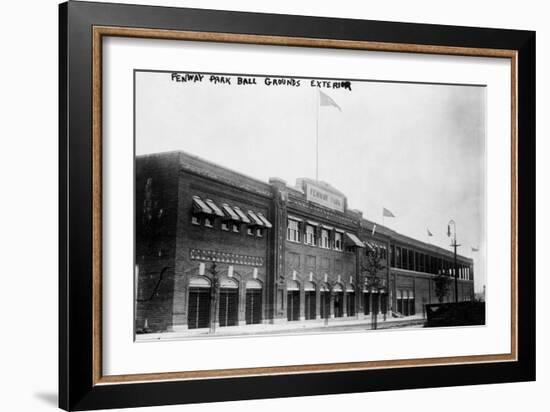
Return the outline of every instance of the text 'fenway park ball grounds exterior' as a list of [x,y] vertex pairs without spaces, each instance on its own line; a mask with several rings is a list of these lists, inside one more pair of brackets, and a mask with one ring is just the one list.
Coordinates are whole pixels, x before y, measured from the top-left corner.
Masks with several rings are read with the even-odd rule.
[[[383,320],[421,318],[425,316],[425,305],[439,302],[435,279],[439,275],[454,277],[454,255],[450,251],[400,234],[386,227],[364,219],[361,211],[349,209],[345,195],[326,183],[300,177],[292,187],[277,177],[266,183],[182,152],[169,152],[136,157],[136,285],[135,326],[138,337],[150,333],[173,333],[185,336],[218,334],[230,331],[266,331],[283,327],[343,325],[369,321],[375,312]],[[473,260],[458,255],[458,301],[473,300]],[[454,282],[450,282],[444,302],[454,301]],[[372,270],[373,255],[378,269]]]

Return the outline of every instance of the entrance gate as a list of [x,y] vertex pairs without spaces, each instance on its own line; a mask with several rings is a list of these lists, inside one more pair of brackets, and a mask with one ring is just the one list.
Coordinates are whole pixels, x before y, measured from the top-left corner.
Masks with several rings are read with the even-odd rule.
[[189,285],[188,306],[188,329],[205,328],[209,327],[210,320],[211,289],[209,279],[201,277],[191,278]]
[[316,319],[316,295],[315,286],[313,282],[307,282],[304,287],[305,295],[305,320]]
[[260,282],[256,280],[249,280],[246,285],[245,320],[246,324],[257,324],[261,323],[262,319],[262,286]]
[[299,286],[298,282],[294,281],[289,281],[287,285],[287,321],[299,321],[300,305],[300,295]]
[[238,323],[238,285],[234,280],[228,279],[223,279],[220,284],[219,303],[219,326],[236,326]]

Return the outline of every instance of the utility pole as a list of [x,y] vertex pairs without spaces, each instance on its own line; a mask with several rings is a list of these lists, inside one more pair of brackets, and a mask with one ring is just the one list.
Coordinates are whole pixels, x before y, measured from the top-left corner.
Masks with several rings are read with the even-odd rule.
[[454,292],[455,296],[455,303],[458,303],[458,278],[457,255],[457,247],[462,245],[458,244],[457,245],[456,234],[456,223],[452,220],[451,220],[448,225],[448,235],[449,237],[451,233],[450,229],[451,223],[453,226],[453,234],[454,234],[452,243],[451,245],[454,249],[454,280],[455,288]]

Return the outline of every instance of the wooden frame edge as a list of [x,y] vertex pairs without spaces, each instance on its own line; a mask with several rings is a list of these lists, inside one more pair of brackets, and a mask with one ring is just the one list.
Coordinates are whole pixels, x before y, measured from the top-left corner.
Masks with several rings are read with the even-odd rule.
[[94,385],[99,382],[102,376],[102,305],[102,187],[102,35],[99,31],[93,30],[92,55],[92,142],[92,183],[93,197],[92,226],[93,230],[92,273],[93,279],[92,283],[93,315],[93,350],[92,381]]
[[[103,26],[99,25],[92,28],[92,108],[92,163],[93,211],[92,215],[93,239],[93,260],[92,264],[93,284],[93,349],[92,382],[94,386],[112,384],[224,378],[309,373],[322,373],[394,368],[504,362],[518,361],[517,310],[518,281],[517,274],[518,267],[517,216],[518,191],[517,108],[518,51],[514,50],[460,47],[329,39],[206,32]],[[501,58],[509,58],[511,62],[511,177],[512,181],[511,218],[512,232],[511,249],[511,354],[501,354],[443,357],[358,362],[229,369],[118,375],[102,375],[102,274],[101,269],[102,255],[102,40],[104,36],[174,40],[179,40],[301,47],[309,47],[409,53]]]

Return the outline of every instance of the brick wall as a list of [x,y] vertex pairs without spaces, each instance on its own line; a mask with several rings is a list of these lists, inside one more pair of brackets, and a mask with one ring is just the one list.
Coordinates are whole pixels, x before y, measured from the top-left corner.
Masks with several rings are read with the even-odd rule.
[[[223,277],[227,276],[229,266],[233,266],[233,280],[238,282],[240,293],[239,319],[244,321],[244,293],[247,280],[253,279],[254,268],[257,268],[257,279],[263,284],[263,302],[267,301],[266,291],[268,257],[267,252],[272,229],[264,229],[262,237],[247,234],[245,223],[239,225],[240,230],[238,234],[231,230],[227,231],[221,229],[222,218],[218,217],[214,218],[212,229],[203,224],[195,225],[191,221],[193,207],[192,196],[198,196],[203,200],[211,198],[220,208],[224,202],[231,206],[238,206],[245,214],[249,210],[261,213],[265,216],[270,216],[271,198],[236,188],[187,171],[182,169],[179,174],[178,196],[179,200],[177,226],[176,263],[176,272],[178,276],[174,309],[174,325],[184,327],[187,323],[187,285],[190,278],[199,275],[199,264],[205,262],[206,276],[211,276],[208,272],[213,263],[196,257],[207,255],[206,251],[215,252],[216,259],[226,260],[216,262],[216,271]],[[263,318],[267,318],[267,313],[263,313]],[[238,263],[241,259],[245,264]]]
[[136,240],[136,262],[139,272],[136,295],[136,330],[139,331],[146,327],[151,331],[166,330],[170,325],[172,306],[175,264],[174,260],[175,252],[175,238],[177,207],[177,172],[178,156],[175,152],[170,154],[142,156],[136,159],[135,214]]

